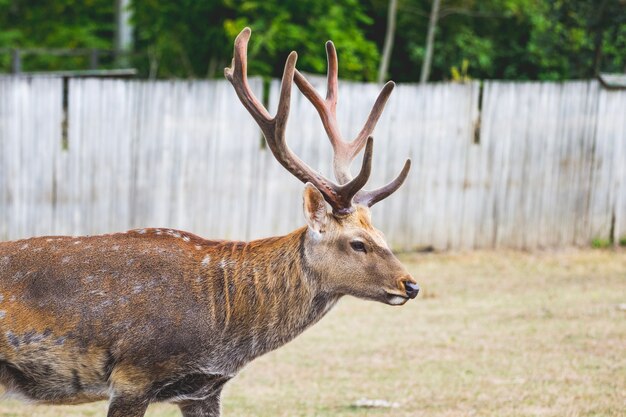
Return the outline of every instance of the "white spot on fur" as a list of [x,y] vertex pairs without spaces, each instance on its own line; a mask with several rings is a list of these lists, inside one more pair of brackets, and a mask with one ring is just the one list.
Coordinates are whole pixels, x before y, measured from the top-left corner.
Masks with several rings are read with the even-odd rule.
[[195,245],[195,249],[197,250],[201,250],[202,248],[203,247],[199,245]]
[[219,263],[219,267],[222,268],[232,267],[236,265],[236,262],[232,260],[228,259],[221,259]]
[[140,291],[144,288],[143,287],[142,285],[135,285],[133,288],[133,293],[138,294],[136,293],[142,292]]
[[78,245],[82,243],[80,240],[78,240],[72,243],[75,245]]
[[183,241],[188,242],[190,241],[190,238],[188,236],[184,236],[182,237]]
[[145,229],[141,229],[137,232],[140,234],[144,234],[148,231]]
[[61,262],[64,264],[65,264],[71,261],[72,258],[69,256],[65,256],[67,257],[63,257]]
[[208,255],[207,255],[203,258],[202,262],[202,266],[204,266],[204,267],[208,266],[211,260],[211,257]]
[[0,319],[4,319],[6,315],[6,311],[0,310]]
[[24,244],[20,247],[20,250],[24,250],[28,248],[29,246],[30,245],[26,243]]
[[112,248],[112,250],[117,251],[120,249],[120,245],[114,245]]

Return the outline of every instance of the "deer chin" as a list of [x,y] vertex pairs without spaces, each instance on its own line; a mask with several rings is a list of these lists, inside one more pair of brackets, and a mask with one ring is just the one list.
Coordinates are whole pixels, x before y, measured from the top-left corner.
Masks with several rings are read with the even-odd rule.
[[385,295],[384,302],[389,305],[396,306],[400,306],[405,304],[409,299],[409,297],[405,295],[401,295],[394,292],[394,293],[386,291],[385,290]]

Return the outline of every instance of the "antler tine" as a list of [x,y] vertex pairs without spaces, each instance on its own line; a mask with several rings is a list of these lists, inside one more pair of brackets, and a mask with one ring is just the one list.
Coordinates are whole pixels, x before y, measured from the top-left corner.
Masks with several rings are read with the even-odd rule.
[[[334,151],[333,166],[336,178],[342,184],[354,184],[356,179],[353,180],[349,167],[351,163],[365,145],[366,147],[363,164],[371,165],[372,149],[372,140],[371,135],[395,86],[395,82],[389,81],[384,85],[375,102],[362,129],[353,141],[347,142],[342,139],[338,126],[336,115],[336,106],[338,98],[338,63],[336,51],[333,42],[327,41],[326,46],[328,64],[327,75],[327,91],[326,100],[322,98],[304,76],[296,70],[294,80],[299,89],[315,107],[321,119]],[[407,160],[399,175],[388,184],[378,189],[369,191],[360,189],[366,184],[361,182],[354,197],[354,203],[370,207],[388,196],[397,190],[407,178],[410,168],[410,160]]]
[[327,90],[326,101],[329,105],[331,111],[334,116],[336,113],[336,106],[338,98],[338,60],[336,50],[332,41],[327,41],[326,44],[327,60],[328,64],[327,73]]
[[268,123],[273,119],[267,111],[252,92],[247,81],[247,47],[251,34],[250,28],[246,27],[239,34],[235,39],[234,56],[230,67],[224,69],[225,76],[235,88],[236,92],[244,106],[257,122],[265,133],[265,128],[269,127]]
[[297,86],[317,110],[334,151],[333,166],[336,178],[342,184],[352,181],[352,176],[350,172],[350,164],[366,144],[366,140],[372,133],[381,115],[385,105],[395,85],[392,81],[385,84],[376,101],[363,128],[354,140],[350,142],[343,140],[338,125],[336,115],[336,106],[338,98],[338,63],[336,51],[333,42],[327,41],[326,46],[328,64],[327,75],[327,92],[326,99],[322,98],[304,76],[297,69],[294,79]]
[[407,177],[411,166],[411,160],[407,159],[402,170],[396,178],[386,185],[377,189],[368,191],[366,190],[360,190],[354,198],[354,203],[369,207],[386,198],[393,193],[403,184]]
[[350,179],[343,185],[337,185],[312,169],[291,151],[285,140],[285,131],[290,108],[291,86],[298,72],[295,68],[297,57],[295,52],[290,53],[286,62],[282,80],[277,114],[273,118],[251,90],[247,81],[247,46],[251,33],[250,28],[245,28],[237,37],[235,41],[234,56],[231,67],[225,69],[225,76],[230,81],[243,105],[250,113],[261,129],[270,149],[280,164],[300,180],[305,183],[310,182],[322,193],[325,199],[331,206],[335,214],[342,215],[349,213],[354,210],[352,203],[354,197],[367,181],[371,172],[372,146],[372,139],[368,140],[366,147],[366,152],[360,172],[354,179]]
[[336,80],[331,82],[331,73],[329,70],[329,87],[326,101],[323,99],[305,77],[296,69],[294,77],[295,83],[303,94],[313,105],[317,110],[334,151],[335,155],[344,151],[345,146],[345,142],[341,139],[341,135],[338,126],[335,111],[337,99],[336,90],[330,87],[330,85],[336,85]]
[[361,171],[356,177],[346,184],[341,186],[341,190],[347,194],[352,202],[352,197],[356,196],[360,190],[364,187],[368,180],[371,173],[372,158],[373,152],[373,138],[368,136],[362,163]]
[[371,135],[377,123],[392,92],[395,87],[395,83],[392,81],[388,81],[383,87],[375,102],[364,126],[353,142],[358,144],[361,146],[355,146],[355,152],[352,156],[352,160],[361,150],[366,138]]

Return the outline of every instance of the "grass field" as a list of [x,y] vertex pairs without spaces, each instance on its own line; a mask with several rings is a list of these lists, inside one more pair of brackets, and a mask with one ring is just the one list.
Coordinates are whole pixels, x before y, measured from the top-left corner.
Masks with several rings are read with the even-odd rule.
[[[353,299],[345,299],[320,323],[286,346],[254,362],[228,385],[223,395],[224,417],[247,416],[395,416],[626,416],[626,252],[602,250],[571,251],[535,254],[500,252],[457,254],[405,255],[403,259],[422,285],[424,293],[401,309]],[[106,404],[65,407],[27,406],[11,400],[0,401],[0,416],[106,416]],[[380,399],[398,403],[400,407],[392,409],[365,409],[352,406],[359,398]],[[179,416],[177,408],[167,405],[150,406],[148,416]]]

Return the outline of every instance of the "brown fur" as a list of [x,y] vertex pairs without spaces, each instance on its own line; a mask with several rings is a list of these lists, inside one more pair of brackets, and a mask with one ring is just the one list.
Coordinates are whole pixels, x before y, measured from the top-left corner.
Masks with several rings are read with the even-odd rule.
[[[361,193],[354,184],[365,185],[371,165],[372,139],[367,139],[363,168],[356,182],[329,187],[327,181],[289,153],[272,134],[282,134],[289,100],[284,101],[277,117],[269,119],[250,96],[242,73],[225,70],[247,108],[256,116],[275,157],[298,178],[315,182],[320,189],[307,182],[304,193],[304,214],[308,225],[288,235],[249,242],[209,241],[188,233],[169,229],[146,229],[94,237],[42,237],[0,244],[0,384],[8,391],[40,403],[69,404],[110,399],[108,417],[142,417],[149,402],[166,401],[178,404],[184,417],[219,417],[221,389],[244,365],[259,356],[286,343],[320,319],[345,294],[399,306],[417,295],[418,289],[412,277],[389,250],[382,234],[372,226],[368,207],[395,191],[408,175],[409,161],[397,179],[380,189]],[[234,66],[241,70],[250,31],[246,28],[237,39]],[[333,144],[356,155],[360,142],[350,145]],[[294,76],[296,56],[292,53],[286,72]],[[367,124],[373,128],[380,112],[374,109]],[[377,105],[380,110],[391,90],[387,87]],[[335,211],[329,214],[321,188]],[[339,176],[349,176],[349,168]]]
[[[371,226],[368,209],[361,209],[342,219],[326,213],[319,218],[320,200],[305,195],[319,211],[317,220],[324,223],[325,230],[319,233],[310,226],[299,229],[288,235],[249,242],[208,241],[188,233],[169,229],[147,229],[94,237],[41,237],[0,244],[0,383],[9,391],[41,403],[70,404],[112,398],[110,415],[154,401],[176,401],[190,415],[204,409],[215,409],[222,385],[251,360],[289,341],[323,316],[341,295],[348,294],[385,301],[381,288],[397,289],[399,278],[406,279],[407,273],[385,246],[381,235]],[[371,248],[370,260],[350,248],[350,241],[356,236]]]

